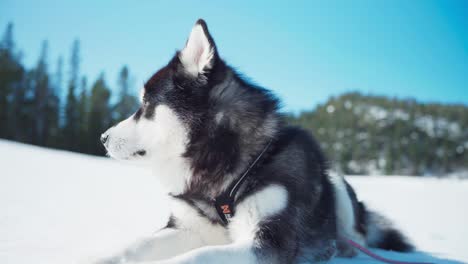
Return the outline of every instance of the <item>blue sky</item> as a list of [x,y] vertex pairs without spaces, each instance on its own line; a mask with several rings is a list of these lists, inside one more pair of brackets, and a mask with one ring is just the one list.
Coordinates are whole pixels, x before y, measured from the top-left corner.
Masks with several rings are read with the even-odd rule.
[[311,109],[318,103],[325,101],[329,96],[352,90],[375,94],[403,97],[411,97],[427,102],[468,103],[468,1],[393,0],[369,1],[192,1],[151,1],[147,0],[129,1],[112,1],[0,0],[0,27],[4,29],[9,20],[15,24],[15,40],[24,54],[23,60],[28,66],[36,63],[42,40],[49,39],[49,60],[53,71],[58,55],[63,55],[67,66],[72,40],[78,37],[81,41],[82,64],[81,69],[92,83],[103,70],[109,83],[115,87],[118,70],[127,63],[134,77],[136,88],[167,62],[177,49],[182,48],[193,24],[197,18],[205,18],[222,57],[258,84],[274,90],[283,100],[284,110],[295,111]]

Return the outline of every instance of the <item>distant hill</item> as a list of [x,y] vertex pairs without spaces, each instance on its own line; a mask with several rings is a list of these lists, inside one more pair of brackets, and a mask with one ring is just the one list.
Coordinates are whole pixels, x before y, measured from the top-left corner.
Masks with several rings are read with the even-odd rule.
[[318,105],[315,110],[297,115],[288,116],[289,122],[303,127],[313,133],[332,162],[331,167],[335,170],[348,174],[389,174],[422,175],[444,175],[455,172],[464,172],[460,175],[468,175],[468,107],[464,105],[430,104],[421,103],[410,99],[406,100],[377,96],[371,96],[358,93],[349,93],[336,97],[332,97],[324,104]]

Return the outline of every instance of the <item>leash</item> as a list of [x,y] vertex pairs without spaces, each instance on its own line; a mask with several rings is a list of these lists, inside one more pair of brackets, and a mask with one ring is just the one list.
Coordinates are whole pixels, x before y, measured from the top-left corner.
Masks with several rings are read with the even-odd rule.
[[244,172],[238,181],[232,183],[227,190],[215,198],[214,202],[216,210],[220,218],[224,225],[227,225],[232,217],[234,216],[234,199],[240,187],[247,177],[252,169],[256,166],[267,151],[271,145],[274,139],[271,139],[262,151],[253,162]]
[[363,253],[374,259],[384,263],[393,264],[433,264],[435,263],[425,262],[413,262],[399,261],[386,258],[383,257],[370,251],[370,250],[354,241],[350,239],[344,238],[345,241],[351,246],[357,249]]

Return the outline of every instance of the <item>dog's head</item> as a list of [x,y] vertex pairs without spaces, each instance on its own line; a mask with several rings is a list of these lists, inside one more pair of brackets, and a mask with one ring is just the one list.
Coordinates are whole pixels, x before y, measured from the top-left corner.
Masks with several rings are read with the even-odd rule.
[[219,59],[216,47],[204,21],[199,19],[193,28],[184,48],[176,54],[168,64],[153,75],[145,85],[141,92],[141,106],[138,111],[127,119],[119,123],[102,134],[101,140],[111,157],[120,160],[136,161],[142,163],[147,163],[159,155],[169,157],[173,155],[179,155],[186,150],[186,145],[190,135],[192,126],[200,120],[202,112],[208,108],[208,99],[209,87],[214,85],[225,67],[223,62]]

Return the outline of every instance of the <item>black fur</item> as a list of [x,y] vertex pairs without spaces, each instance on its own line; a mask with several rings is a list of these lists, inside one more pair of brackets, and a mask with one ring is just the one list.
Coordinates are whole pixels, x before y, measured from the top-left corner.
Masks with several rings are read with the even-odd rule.
[[407,242],[405,237],[398,230],[392,229],[388,229],[390,230],[386,230],[383,234],[382,240],[376,245],[376,247],[387,250],[397,251],[404,252],[408,252],[413,250],[413,246]]
[[169,219],[165,227],[163,228],[175,228],[176,226],[176,221],[175,217],[171,215],[169,218]]
[[353,189],[349,183],[345,181],[346,187],[349,195],[352,202],[356,224],[355,228],[357,232],[365,236],[367,235],[367,228],[368,224],[367,217],[367,212],[364,203],[358,201],[357,196]]

